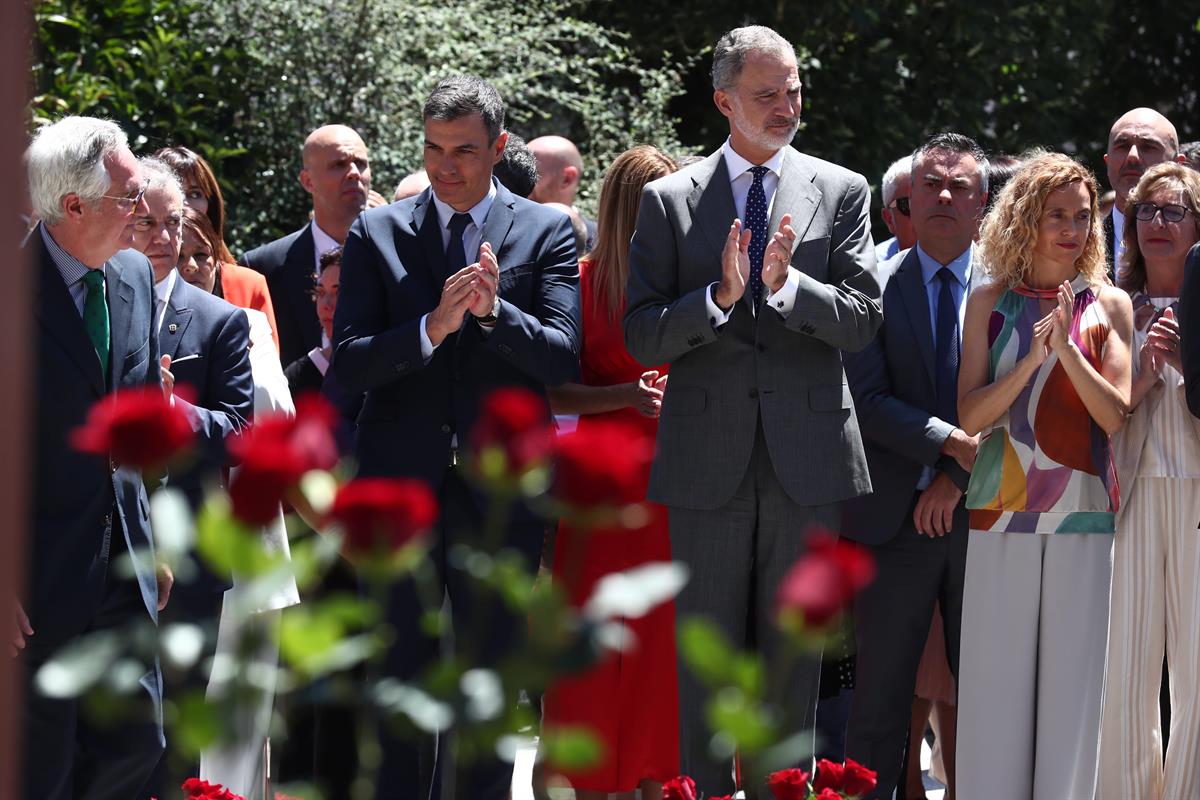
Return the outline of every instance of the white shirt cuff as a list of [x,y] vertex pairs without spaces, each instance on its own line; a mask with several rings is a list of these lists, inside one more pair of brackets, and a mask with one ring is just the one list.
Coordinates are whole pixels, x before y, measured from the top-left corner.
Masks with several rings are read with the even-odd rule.
[[782,287],[776,292],[768,292],[766,299],[767,305],[785,319],[791,312],[795,303],[799,286],[799,271],[794,267],[789,266],[787,279]]
[[325,376],[329,367],[329,361],[321,348],[314,348],[308,352],[308,356],[323,377]]
[[422,316],[419,327],[420,333],[420,345],[422,358],[424,364],[428,364],[432,357],[436,348],[432,343],[427,334],[427,319],[429,315],[428,313]]
[[718,282],[714,282],[706,288],[705,294],[707,311],[710,323],[714,329],[718,329],[728,321],[733,309],[732,305],[728,311],[723,311],[716,303],[714,299],[715,288],[718,286]]

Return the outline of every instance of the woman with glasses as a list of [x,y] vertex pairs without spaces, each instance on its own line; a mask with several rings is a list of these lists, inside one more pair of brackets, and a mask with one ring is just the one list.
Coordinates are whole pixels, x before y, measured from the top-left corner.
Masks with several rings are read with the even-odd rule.
[[971,293],[965,316],[959,387],[959,423],[968,435],[983,434],[967,493],[970,527],[962,617],[957,766],[958,795],[971,800],[1089,800],[1094,795],[1107,634],[1111,547],[1119,495],[1109,437],[1121,428],[1129,406],[1132,312],[1129,296],[1108,283],[1095,180],[1088,170],[1065,155],[1049,153],[1028,160],[1004,189],[984,223],[981,239],[983,262],[994,282]]
[[[1114,441],[1122,499],[1114,548],[1108,660],[1100,750],[1098,800],[1200,798],[1200,569],[1200,422],[1188,412],[1180,355],[1178,308],[1188,252],[1200,239],[1200,174],[1181,164],[1169,161],[1148,169],[1128,198],[1134,224],[1125,224],[1120,286],[1133,297],[1135,359],[1131,418]],[[1164,650],[1168,663],[1171,704],[1170,735],[1164,764],[1159,702]]]
[[161,148],[153,155],[170,166],[179,178],[184,188],[185,205],[207,217],[214,232],[217,249],[215,253],[216,261],[223,265],[222,287],[224,299],[240,308],[257,310],[267,317],[277,353],[279,349],[277,326],[272,303],[265,277],[251,269],[237,265],[224,240],[225,210],[223,196],[214,173],[202,156],[183,146]]

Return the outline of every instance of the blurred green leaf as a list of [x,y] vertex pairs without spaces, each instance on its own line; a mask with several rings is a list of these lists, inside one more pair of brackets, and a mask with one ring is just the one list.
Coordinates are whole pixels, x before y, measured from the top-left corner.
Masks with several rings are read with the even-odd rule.
[[601,763],[605,754],[604,742],[589,729],[584,727],[562,727],[545,730],[539,741],[539,752],[544,756],[548,769],[581,772]]
[[685,618],[678,625],[679,655],[702,682],[711,687],[724,685],[732,675],[735,653],[722,632],[709,622],[698,618]]

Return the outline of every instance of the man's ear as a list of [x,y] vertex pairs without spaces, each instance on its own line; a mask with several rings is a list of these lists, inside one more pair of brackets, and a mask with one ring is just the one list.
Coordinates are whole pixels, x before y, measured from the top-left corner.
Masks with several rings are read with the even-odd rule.
[[502,158],[508,137],[508,131],[502,131],[498,136],[492,146],[493,150],[493,159],[492,164],[495,165]]
[[302,186],[309,194],[313,194],[313,185],[311,177],[306,169],[302,169],[298,174],[299,181]]
[[566,165],[563,169],[561,175],[561,179],[564,186],[570,186],[577,185],[580,180],[580,172],[574,165]]
[[890,233],[894,236],[896,235],[895,222],[893,214],[893,210],[885,206],[881,211],[881,216]]
[[727,118],[733,116],[733,111],[727,91],[716,89],[713,95],[714,103],[720,112]]
[[1182,164],[1187,163],[1187,157],[1182,153],[1177,153],[1175,157],[1175,161]]
[[69,193],[64,195],[60,202],[61,207],[64,212],[66,218],[78,218],[82,216],[84,203],[80,197],[74,193]]

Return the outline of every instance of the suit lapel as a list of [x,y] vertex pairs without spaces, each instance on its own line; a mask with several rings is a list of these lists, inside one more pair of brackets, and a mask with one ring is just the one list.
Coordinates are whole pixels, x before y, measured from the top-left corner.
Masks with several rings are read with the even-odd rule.
[[435,300],[440,297],[442,285],[448,277],[446,259],[440,224],[433,200],[432,189],[427,189],[418,202],[414,205],[411,223],[412,231],[420,243],[431,286],[435,288]]
[[111,386],[116,387],[120,385],[120,377],[129,348],[137,349],[141,343],[130,342],[130,336],[134,290],[124,279],[120,265],[116,260],[110,260],[105,266],[108,289],[108,300],[111,329]]
[[729,228],[736,216],[736,212],[727,169],[722,154],[719,150],[702,163],[693,179],[694,186],[686,201],[693,220],[693,227],[697,227],[703,232],[711,247],[717,254],[717,264],[719,262]]
[[289,249],[283,271],[282,278],[285,283],[283,294],[289,307],[289,311],[298,329],[302,332],[305,351],[320,342],[320,325],[311,299],[310,290],[314,287],[315,265],[315,244],[310,223]]
[[[497,192],[485,221],[481,241],[490,243],[493,251],[498,259],[508,234],[512,227],[515,217],[514,204],[514,196],[500,184],[496,183]],[[478,259],[478,254],[467,254],[469,264]],[[505,265],[501,262],[499,269],[503,270]]]
[[177,299],[177,291],[182,280],[180,277],[169,298],[159,334],[159,346],[161,355],[169,355],[173,360],[178,356],[179,348],[192,317],[192,310],[186,306],[186,302]]
[[803,163],[796,152],[789,147],[786,149],[779,182],[772,205],[771,217],[768,226],[768,237],[778,230],[783,214],[792,214],[792,226],[796,232],[796,246],[802,241],[813,220],[823,194],[814,184],[815,173]]
[[35,307],[45,333],[59,343],[71,360],[82,372],[96,395],[101,397],[106,391],[99,359],[88,335],[81,316],[57,267],[47,253],[39,235],[33,241],[41,266],[41,276],[39,297]]
[[935,377],[935,356],[933,334],[930,325],[930,308],[916,247],[913,247],[900,265],[894,279],[898,281],[901,298],[905,306],[914,335],[918,343],[918,349],[931,385],[936,387]]

